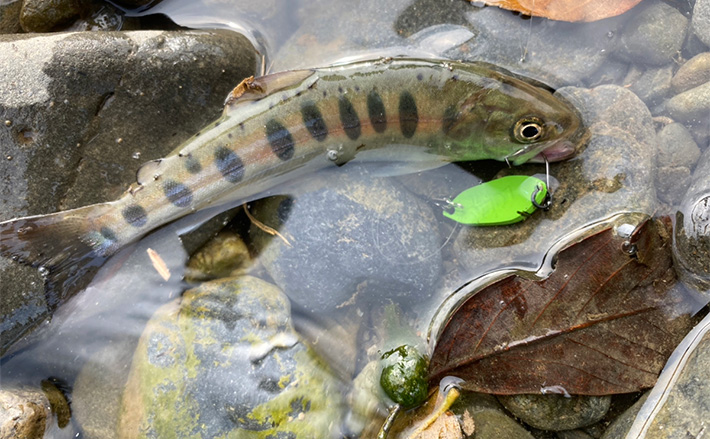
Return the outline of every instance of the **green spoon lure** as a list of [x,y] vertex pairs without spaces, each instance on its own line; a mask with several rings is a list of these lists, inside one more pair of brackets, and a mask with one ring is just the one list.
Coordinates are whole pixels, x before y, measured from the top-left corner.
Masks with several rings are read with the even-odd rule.
[[548,189],[545,182],[535,177],[520,175],[512,175],[493,180],[470,188],[462,192],[445,206],[444,216],[464,225],[487,226],[507,225],[522,221],[531,215],[538,208],[547,208],[549,204]]

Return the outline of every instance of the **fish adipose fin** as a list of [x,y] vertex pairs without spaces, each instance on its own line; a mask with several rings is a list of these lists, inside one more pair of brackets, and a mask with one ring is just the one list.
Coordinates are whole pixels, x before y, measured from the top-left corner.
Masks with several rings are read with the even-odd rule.
[[46,215],[31,216],[0,222],[0,255],[40,269],[45,278],[47,303],[51,310],[87,285],[93,275],[109,256],[119,248],[117,240],[110,230],[92,230],[93,220],[112,208],[109,202]]

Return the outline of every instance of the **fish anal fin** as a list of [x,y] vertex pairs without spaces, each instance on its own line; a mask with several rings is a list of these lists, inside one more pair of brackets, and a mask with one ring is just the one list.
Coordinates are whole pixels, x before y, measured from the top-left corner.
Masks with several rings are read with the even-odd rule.
[[47,303],[52,307],[56,306],[76,291],[76,286],[89,273],[96,271],[108,257],[117,251],[121,245],[116,236],[106,230],[94,230],[94,220],[108,212],[113,206],[109,202],[46,215],[31,216],[0,222],[0,255],[34,267],[39,267],[47,282]]
[[313,70],[295,70],[291,71],[280,72],[255,78],[251,76],[243,80],[230,92],[225,101],[225,105],[224,112],[227,113],[241,104],[247,102],[261,99],[275,92],[297,85],[315,73]]

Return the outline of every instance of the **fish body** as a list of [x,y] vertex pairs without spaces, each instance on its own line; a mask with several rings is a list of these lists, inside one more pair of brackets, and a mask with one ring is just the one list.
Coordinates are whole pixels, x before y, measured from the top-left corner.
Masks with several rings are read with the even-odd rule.
[[585,131],[577,114],[571,107],[548,92],[485,65],[411,59],[387,59],[316,69],[283,72],[245,80],[229,94],[222,116],[165,157],[145,164],[138,172],[137,180],[119,200],[52,214],[15,219],[0,223],[0,254],[55,271],[80,271],[89,258],[106,258],[157,227],[208,206],[244,201],[278,184],[325,167],[345,164],[352,160],[414,161],[427,168],[455,161],[494,159],[519,164],[544,154],[552,161],[566,158],[575,152],[573,142]]

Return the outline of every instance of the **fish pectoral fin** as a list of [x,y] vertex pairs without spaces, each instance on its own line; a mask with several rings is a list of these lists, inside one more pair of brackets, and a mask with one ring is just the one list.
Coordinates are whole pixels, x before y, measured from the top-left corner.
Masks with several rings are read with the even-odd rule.
[[88,273],[96,271],[110,255],[118,249],[119,244],[112,234],[91,230],[91,220],[112,207],[108,202],[57,213],[19,218],[0,223],[0,255],[40,269],[46,280],[47,305],[52,309],[71,296],[87,277]]
[[251,76],[243,80],[230,92],[225,101],[224,114],[227,114],[240,105],[247,102],[261,99],[275,92],[298,85],[307,78],[315,73],[313,70],[297,70],[275,73],[255,78]]
[[425,149],[418,147],[414,147],[407,145],[390,145],[384,148],[359,151],[353,160],[348,163],[363,164],[367,170],[368,174],[375,177],[389,177],[406,175],[438,168],[451,163],[450,159],[446,157],[428,153]]

